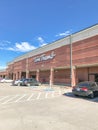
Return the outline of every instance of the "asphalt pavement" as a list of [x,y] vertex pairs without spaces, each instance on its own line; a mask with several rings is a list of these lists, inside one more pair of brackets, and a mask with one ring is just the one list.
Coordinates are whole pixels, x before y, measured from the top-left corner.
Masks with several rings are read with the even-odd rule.
[[43,86],[45,85],[38,87],[34,86],[30,87],[23,87],[13,86],[10,84],[5,83],[7,84],[0,84],[0,130],[98,130],[98,97],[97,97],[93,99],[78,97],[78,98],[73,95],[71,91],[71,87],[66,86],[62,88],[58,86],[53,87],[51,88],[48,86]]

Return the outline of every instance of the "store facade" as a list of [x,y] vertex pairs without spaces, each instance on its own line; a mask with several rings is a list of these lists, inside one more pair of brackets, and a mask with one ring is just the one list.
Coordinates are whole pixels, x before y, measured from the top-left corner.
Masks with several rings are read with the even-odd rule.
[[[60,85],[71,84],[72,86],[74,85],[78,82],[82,81],[89,80],[97,81],[98,77],[98,24],[97,24],[93,26],[76,33],[73,34],[62,39],[56,41],[50,44],[48,44],[44,46],[34,50],[19,57],[8,63],[8,67],[6,73],[7,77],[14,79],[27,78],[31,78],[31,77],[35,78],[39,81],[43,83],[62,84]],[[4,76],[1,74],[0,72],[0,76]],[[72,44],[72,49],[71,47]],[[72,55],[72,59],[71,57]],[[72,65],[71,63],[72,61]]]

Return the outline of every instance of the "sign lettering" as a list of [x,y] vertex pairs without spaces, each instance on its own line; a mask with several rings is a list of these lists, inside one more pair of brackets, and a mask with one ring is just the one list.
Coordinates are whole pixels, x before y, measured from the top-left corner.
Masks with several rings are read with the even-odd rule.
[[56,54],[53,52],[52,51],[50,55],[48,55],[44,54],[40,56],[34,58],[34,62],[38,62],[45,61],[51,59],[53,59],[54,58]]

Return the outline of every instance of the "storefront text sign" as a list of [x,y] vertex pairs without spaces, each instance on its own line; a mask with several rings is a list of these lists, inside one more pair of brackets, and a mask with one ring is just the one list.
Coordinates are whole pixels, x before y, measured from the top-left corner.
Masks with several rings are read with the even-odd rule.
[[39,62],[49,60],[54,58],[56,54],[53,52],[52,51],[50,55],[48,55],[44,54],[40,56],[34,58],[34,62]]

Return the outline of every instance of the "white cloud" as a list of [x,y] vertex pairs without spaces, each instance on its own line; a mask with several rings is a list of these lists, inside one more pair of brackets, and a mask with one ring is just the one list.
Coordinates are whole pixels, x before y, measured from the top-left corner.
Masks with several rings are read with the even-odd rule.
[[45,40],[41,37],[38,37],[38,41],[41,43],[45,42],[43,41]]
[[41,47],[46,45],[48,43],[44,43],[40,45],[42,46]]
[[20,42],[22,43],[17,43],[16,42],[15,47],[9,47],[8,50],[15,51],[25,52],[33,50],[36,48],[35,46],[31,45],[27,42]]
[[2,46],[9,46],[7,45],[11,44],[11,42],[6,40],[2,40],[1,42],[0,40],[0,46],[4,47]]
[[62,33],[57,34],[56,37],[63,36],[68,36],[70,34],[70,30],[67,31]]
[[[22,42],[18,43],[18,42],[14,44],[16,45],[12,47],[13,43],[12,45],[10,41],[3,40],[1,41],[0,42],[0,50],[5,50],[16,51],[25,52],[33,50],[37,47],[33,46],[32,44],[31,46],[29,42]],[[10,47],[9,48],[9,46],[10,46]]]
[[41,47],[42,46],[43,46],[47,44],[43,38],[42,37],[38,37],[37,39],[39,42]]

